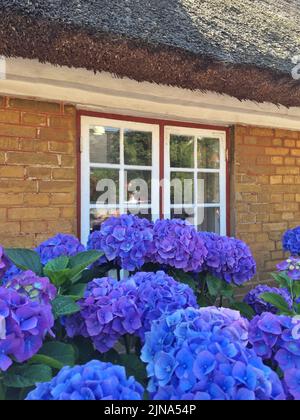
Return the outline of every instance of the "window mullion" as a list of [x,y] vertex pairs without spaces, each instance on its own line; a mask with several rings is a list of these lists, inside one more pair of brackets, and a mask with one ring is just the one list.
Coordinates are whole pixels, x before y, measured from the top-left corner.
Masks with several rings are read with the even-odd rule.
[[121,214],[125,214],[125,179],[124,158],[124,128],[121,128],[120,137],[120,167],[119,180],[120,184],[119,197],[120,203],[119,201],[120,206],[120,210]]
[[194,206],[193,206],[195,214],[194,217],[194,222],[196,229],[198,225],[198,212],[197,208],[198,200],[198,170],[197,172],[198,166],[197,152],[198,140],[196,135],[194,138]]

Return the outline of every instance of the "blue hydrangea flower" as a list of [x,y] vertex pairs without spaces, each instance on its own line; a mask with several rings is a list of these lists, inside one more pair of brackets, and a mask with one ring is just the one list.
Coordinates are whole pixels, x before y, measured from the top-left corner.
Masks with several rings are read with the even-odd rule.
[[80,242],[77,238],[72,235],[64,234],[61,233],[45,241],[39,245],[36,249],[36,251],[40,256],[42,264],[45,265],[50,261],[59,257],[64,256],[74,256],[81,252],[85,252],[85,248]]
[[293,304],[291,295],[287,289],[281,289],[264,285],[259,285],[252,290],[244,297],[244,302],[251,306],[254,311],[258,316],[265,312],[278,313],[278,309],[271,304],[268,303],[261,298],[261,295],[265,293],[270,293],[277,294],[285,299],[285,300],[291,309]]
[[296,281],[300,281],[300,258],[291,257],[279,264],[277,266],[278,271],[283,271],[287,273],[290,278]]
[[132,377],[127,378],[125,368],[120,366],[98,361],[92,361],[83,366],[64,367],[51,382],[39,384],[36,389],[29,393],[26,400],[59,400],[63,401],[78,400],[141,400],[143,396],[144,390],[141,384]]
[[284,385],[291,395],[295,397],[294,382],[291,386],[291,379],[290,375],[291,371],[300,370],[300,320],[285,316],[281,316],[270,313],[265,313],[256,317],[250,322],[249,333],[249,341],[257,355],[261,357],[275,368],[279,367],[284,374]]
[[43,341],[47,333],[50,333],[54,323],[51,307],[50,305],[42,304],[36,301],[32,301],[27,297],[18,293],[14,290],[0,287],[0,323],[1,327],[0,336],[0,371],[6,371],[11,365],[13,359],[21,363],[31,358],[42,347]]
[[4,253],[4,250],[2,246],[0,244],[0,279],[1,279],[7,269],[9,265],[9,263]]
[[283,249],[290,252],[292,256],[300,256],[300,226],[297,227],[293,229],[287,230],[283,236],[282,242],[283,246]]
[[202,238],[198,235],[194,227],[188,223],[178,219],[173,220],[158,220],[154,225],[154,236],[153,240],[154,246],[153,254],[150,257],[152,262],[180,269],[186,272],[201,272],[207,255],[206,245]]
[[213,275],[229,283],[233,283],[239,286],[252,279],[256,273],[256,263],[248,246],[242,241],[230,237],[222,236],[213,233],[201,232],[198,234],[205,243],[208,251],[208,254],[205,263],[204,269]]
[[175,399],[190,400],[196,399],[201,400],[276,400],[285,398],[282,386],[277,374],[264,364],[254,351],[248,348],[248,322],[242,318],[238,312],[227,309],[205,308],[199,310],[188,308],[169,315],[162,316],[158,321],[153,321],[151,332],[146,333],[146,341],[142,351],[142,359],[147,365],[147,371],[150,379],[148,389],[153,399],[158,400],[164,399],[169,400]]
[[22,272],[22,270],[18,268],[13,264],[10,264],[9,268],[6,270],[2,279],[2,283],[5,284],[10,280],[14,278],[16,276],[21,274]]
[[15,276],[11,279],[6,282],[5,287],[16,291],[20,294],[26,296],[33,301],[36,301],[43,304],[50,304],[50,302],[56,298],[57,291],[54,285],[50,282],[48,278],[44,277],[45,278],[39,277],[31,271],[27,271]]
[[133,215],[123,215],[119,217],[112,217],[108,219],[101,225],[101,229],[92,233],[89,238],[88,245],[88,249],[94,249],[103,251],[108,261],[115,261],[120,267],[129,271],[134,271],[141,268],[145,264],[147,256],[152,253],[153,245],[153,225],[148,220],[139,218]]

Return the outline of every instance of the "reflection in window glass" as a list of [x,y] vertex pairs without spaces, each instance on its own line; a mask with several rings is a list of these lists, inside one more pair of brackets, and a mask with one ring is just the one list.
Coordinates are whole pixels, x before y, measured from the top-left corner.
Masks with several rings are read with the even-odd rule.
[[120,130],[117,128],[98,126],[90,126],[90,162],[95,163],[103,164],[107,163],[114,164],[120,164]]
[[170,166],[173,168],[194,168],[194,137],[190,136],[174,135],[170,135]]
[[146,220],[152,221],[152,215],[151,208],[133,207],[129,207],[131,208],[127,208],[127,214],[131,214],[137,216],[141,218],[148,219]]
[[220,203],[220,190],[219,173],[198,173],[198,203],[200,204],[209,203],[207,204],[214,203]]
[[100,230],[101,226],[102,223],[108,218],[114,216],[119,216],[120,214],[119,210],[115,209],[106,209],[102,208],[104,209],[91,209],[90,212],[90,225],[91,231]]
[[195,225],[195,209],[193,208],[177,208],[171,210],[171,218],[184,220],[188,222],[193,225]]
[[125,203],[132,205],[151,204],[151,192],[152,172],[145,170],[126,170],[125,173],[125,191],[124,195],[125,199]]
[[198,208],[198,220],[197,225],[198,231],[205,231],[214,232],[218,234],[220,234],[220,208]]
[[179,172],[171,172],[171,204],[194,204],[194,172]]
[[152,166],[152,132],[135,131],[126,129],[124,132],[124,156],[126,165]]
[[203,169],[220,169],[220,143],[218,139],[208,138],[199,138],[198,141],[198,168]]
[[90,172],[90,200],[91,204],[106,204],[115,205],[119,203],[119,170],[115,169],[106,169],[95,168],[91,167]]

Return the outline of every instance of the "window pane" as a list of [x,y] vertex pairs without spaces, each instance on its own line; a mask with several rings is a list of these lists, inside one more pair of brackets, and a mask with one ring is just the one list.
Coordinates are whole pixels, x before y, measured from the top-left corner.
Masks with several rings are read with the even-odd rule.
[[198,138],[198,168],[211,169],[220,169],[220,144],[219,139],[205,138]]
[[104,204],[115,205],[119,203],[119,170],[111,169],[107,169],[91,168],[90,173],[90,204]]
[[140,170],[129,170],[125,172],[125,191],[124,195],[125,199],[125,203],[136,205],[137,204],[151,204],[151,191],[152,171]]
[[131,208],[127,208],[127,214],[130,214],[138,216],[138,217],[146,219],[150,221],[152,220],[152,213],[151,208],[133,207],[129,207]]
[[170,135],[170,163],[171,167],[176,168],[194,168],[194,137],[190,136]]
[[220,203],[220,190],[219,177],[219,173],[198,173],[198,204],[211,203]]
[[194,172],[171,172],[171,204],[194,204]]
[[92,126],[90,129],[90,161],[93,163],[97,163],[104,164],[102,163],[120,164],[120,130],[117,128],[98,126]]
[[198,215],[197,213],[198,219],[198,227],[197,227],[199,231],[204,231],[213,232],[219,234],[220,234],[220,209],[218,208],[198,208]]
[[112,216],[119,216],[121,212],[117,209],[108,209],[102,208],[104,209],[91,209],[90,212],[90,225],[91,231],[99,230],[100,228],[102,223],[108,218]]
[[152,132],[146,132],[129,130],[125,130],[124,135],[124,146],[125,164],[129,165],[152,166]]
[[184,220],[192,224],[193,226],[195,223],[195,209],[193,208],[183,208],[177,209],[179,208],[175,209],[171,209],[171,218],[174,219],[179,219]]

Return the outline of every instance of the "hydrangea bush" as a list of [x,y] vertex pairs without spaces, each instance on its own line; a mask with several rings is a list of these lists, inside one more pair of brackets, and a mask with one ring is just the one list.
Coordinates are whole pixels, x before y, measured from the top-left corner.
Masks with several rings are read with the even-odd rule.
[[[300,314],[300,293],[299,260],[296,252],[297,232],[287,233],[284,240],[293,255],[277,267],[279,272],[272,274],[280,287],[259,286],[248,294],[244,303],[234,301],[234,291],[255,276],[256,266],[250,250],[242,241],[205,232],[199,233],[188,223],[178,220],[160,220],[154,223],[129,215],[124,215],[119,218],[111,218],[102,224],[100,230],[91,234],[87,249],[74,236],[59,234],[40,244],[34,251],[26,250],[0,249],[0,277],[4,283],[0,290],[0,399],[23,399],[28,391],[28,400],[112,400],[142,399],[147,386],[149,399],[214,400],[265,400],[300,399],[300,343],[300,321],[292,316]],[[107,276],[110,268],[117,268],[118,280]],[[129,277],[119,275],[122,268],[129,271]],[[231,308],[238,308],[249,320]]]

